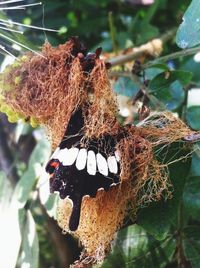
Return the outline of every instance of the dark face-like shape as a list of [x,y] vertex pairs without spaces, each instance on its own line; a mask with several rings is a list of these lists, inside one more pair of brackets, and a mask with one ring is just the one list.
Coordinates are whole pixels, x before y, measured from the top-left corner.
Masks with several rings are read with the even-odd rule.
[[78,227],[80,217],[81,203],[83,196],[95,197],[99,189],[103,189],[107,192],[111,186],[119,183],[120,181],[119,177],[120,169],[119,155],[115,148],[116,144],[116,138],[108,135],[97,140],[98,139],[87,140],[85,146],[81,141],[84,134],[82,130],[84,122],[81,110],[77,110],[73,115],[68,125],[68,127],[62,140],[59,146],[54,153],[46,167],[46,171],[50,174],[50,192],[58,191],[62,199],[67,198],[71,199],[73,203],[73,208],[69,223],[69,229],[74,232]]

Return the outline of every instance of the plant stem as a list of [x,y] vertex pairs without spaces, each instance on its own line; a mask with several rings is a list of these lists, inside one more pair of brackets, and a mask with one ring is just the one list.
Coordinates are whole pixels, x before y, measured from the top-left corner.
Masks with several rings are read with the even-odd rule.
[[45,219],[46,223],[46,227],[49,234],[49,237],[53,244],[55,249],[55,254],[56,252],[60,265],[60,267],[68,267],[77,259],[79,254],[80,254],[80,250],[78,247],[77,243],[69,234],[65,235],[62,234],[61,230],[58,226],[57,222],[52,218],[50,218],[46,211],[45,207],[42,204],[38,196],[38,199],[42,213]]
[[116,39],[116,32],[114,24],[113,15],[113,13],[111,12],[108,13],[108,17],[110,32],[112,43],[113,49],[116,55],[118,53],[118,49]]
[[[108,60],[112,66],[121,65],[134,60],[146,53],[147,54],[152,54],[152,48],[154,48],[154,45],[153,45],[155,41],[159,41],[162,43],[164,43],[173,38],[176,31],[176,29],[172,29],[170,30],[164,34],[159,38],[154,39],[149,42],[138,47],[133,48],[131,53],[125,55],[121,55]],[[112,38],[112,43],[115,39]],[[110,24],[110,29],[112,29],[111,26]],[[151,53],[150,51],[151,49]],[[111,32],[112,34],[112,31]]]
[[181,57],[183,57],[195,54],[195,53],[200,52],[200,46],[197,47],[188,49],[179,51],[162,57],[158,58],[143,65],[142,64],[142,69],[150,68],[153,65],[157,63],[164,62]]
[[[125,55],[121,55],[113,58],[109,60],[109,61],[113,67],[117,65],[121,65],[134,60],[138,58],[145,53],[148,53],[148,47],[150,43],[154,41],[155,40],[153,40],[149,42],[140,46],[132,49],[134,50],[130,53]],[[195,54],[195,53],[200,52],[200,46],[193,48],[191,48],[183,50],[157,58],[155,60],[147,62],[147,63],[142,65],[142,69],[144,69],[149,68],[155,64],[162,62],[166,62],[166,61],[170,60]],[[159,39],[162,43],[164,43],[171,39],[174,35],[177,29],[173,29],[162,35]],[[111,31],[111,38],[112,36],[113,47],[114,49],[115,40],[114,36],[116,35],[112,33],[113,32],[115,31]],[[110,25],[110,29],[112,29],[111,24]]]

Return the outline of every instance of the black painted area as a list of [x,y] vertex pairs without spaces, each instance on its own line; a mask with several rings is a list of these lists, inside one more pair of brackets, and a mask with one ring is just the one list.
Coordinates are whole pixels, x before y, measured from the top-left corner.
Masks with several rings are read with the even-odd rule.
[[[85,195],[89,195],[91,197],[95,197],[97,193],[98,189],[102,188],[106,191],[108,191],[112,183],[118,184],[120,181],[119,175],[120,171],[120,165],[118,165],[118,174],[114,174],[109,172],[108,177],[103,175],[97,171],[95,175],[88,174],[87,170],[87,166],[82,170],[78,170],[74,164],[70,166],[64,166],[59,161],[59,165],[55,168],[51,166],[51,163],[59,160],[51,159],[46,167],[46,171],[51,174],[50,183],[50,192],[58,191],[62,199],[69,197],[73,202],[73,208],[69,223],[69,229],[74,232],[78,227],[79,223],[81,206],[82,199]],[[80,149],[80,141],[84,135],[83,131],[84,121],[82,112],[79,108],[72,116],[70,120],[64,136],[59,146],[62,149],[67,148],[76,147]],[[100,153],[106,158],[110,155],[114,155],[115,149],[116,144],[119,138],[110,135],[106,135],[100,139],[94,139],[87,141],[87,151],[92,150],[95,154]]]

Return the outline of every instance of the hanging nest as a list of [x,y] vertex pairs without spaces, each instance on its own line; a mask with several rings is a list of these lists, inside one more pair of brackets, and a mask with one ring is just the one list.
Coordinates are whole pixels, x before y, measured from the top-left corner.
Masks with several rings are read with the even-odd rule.
[[[130,215],[135,215],[138,207],[154,200],[160,200],[163,196],[166,198],[171,196],[171,186],[168,176],[167,164],[159,163],[154,154],[154,148],[159,145],[168,145],[189,135],[193,134],[182,121],[175,117],[170,113],[157,113],[148,117],[137,126],[121,126],[117,120],[118,107],[115,96],[109,82],[107,69],[108,65],[99,58],[100,50],[93,54],[87,55],[86,51],[77,38],[73,38],[66,43],[55,48],[47,43],[43,46],[41,56],[29,53],[7,68],[1,77],[1,88],[0,109],[16,119],[20,118],[43,125],[46,129],[54,150],[59,143],[72,114],[78,107],[82,107],[85,121],[84,131],[86,140],[92,138],[101,138],[104,134],[117,135],[121,133],[125,133],[118,143],[117,148],[120,154],[121,171],[120,176],[121,184],[111,187],[109,191],[99,190],[95,198],[85,196],[82,203],[79,227],[74,233],[80,240],[85,250],[80,261],[74,266],[81,267],[89,263],[101,262],[109,251],[111,242],[114,238],[116,232],[123,224],[124,219]],[[66,199],[60,201],[57,220],[64,232],[69,232],[68,223],[72,208],[70,202]]]

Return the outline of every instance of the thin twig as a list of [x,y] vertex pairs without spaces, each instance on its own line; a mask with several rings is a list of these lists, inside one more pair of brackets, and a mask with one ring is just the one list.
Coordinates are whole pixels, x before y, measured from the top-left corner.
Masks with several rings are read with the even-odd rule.
[[25,0],[8,0],[10,1],[6,1],[0,2],[0,5],[3,5],[7,4],[21,2]]
[[118,51],[118,49],[116,39],[116,32],[114,24],[113,15],[113,13],[111,12],[108,13],[108,17],[110,32],[112,42],[113,50],[115,53],[116,55]]
[[[141,68],[141,69],[145,69],[149,68],[158,63],[165,62],[169,60],[175,59],[181,57],[183,57],[195,54],[199,52],[200,52],[200,46],[198,46],[198,47],[186,49],[187,50],[183,50],[160,57],[152,61],[147,62],[147,63],[142,65]],[[110,73],[110,76],[115,77],[119,77],[121,76],[128,77],[132,74],[131,73],[130,71],[117,72],[113,71],[114,72]],[[128,59],[129,58],[131,57],[131,54],[127,55],[124,56],[127,56]],[[113,67],[115,64],[113,65],[112,60],[110,61]],[[136,55],[138,53],[135,53],[135,57]],[[125,63],[124,61],[123,63]],[[133,57],[132,58],[133,60]]]
[[145,53],[152,54],[156,53],[157,52],[155,49],[155,43],[159,43],[162,47],[162,44],[173,38],[176,31],[176,29],[173,29],[164,34],[159,38],[154,39],[145,44],[144,44],[139,47],[135,47],[131,53],[125,55],[121,55],[108,60],[112,66],[121,65],[127,62],[132,61],[136,59]]
[[44,58],[45,58],[43,55],[36,51],[35,51],[27,46],[26,46],[21,43],[20,43],[13,39],[8,37],[9,36],[4,35],[0,33],[0,37],[4,38],[5,39],[18,45],[36,54]]
[[42,2],[40,2],[38,3],[26,4],[17,6],[3,7],[0,8],[0,10],[13,10],[22,9],[26,9],[26,7],[28,7],[42,5]]
[[50,240],[52,243],[55,249],[55,254],[57,255],[60,265],[60,267],[67,267],[77,259],[80,252],[80,249],[79,249],[76,241],[68,234],[64,236],[61,230],[58,226],[55,220],[48,215],[45,208],[42,204],[38,196],[38,198],[39,204],[46,223],[46,227]]
[[7,27],[13,27],[13,25],[20,26],[27,28],[30,28],[39,30],[48,31],[54,32],[58,32],[58,30],[56,30],[48,28],[41,27],[30,25],[28,25],[21,23],[13,21],[7,20],[0,18],[0,22],[4,22]]
[[167,56],[160,57],[143,65],[142,64],[142,69],[150,68],[153,65],[157,63],[164,62],[181,57],[183,57],[195,54],[198,52],[200,52],[200,46],[197,47],[188,49],[179,51],[171,54],[165,55]]

